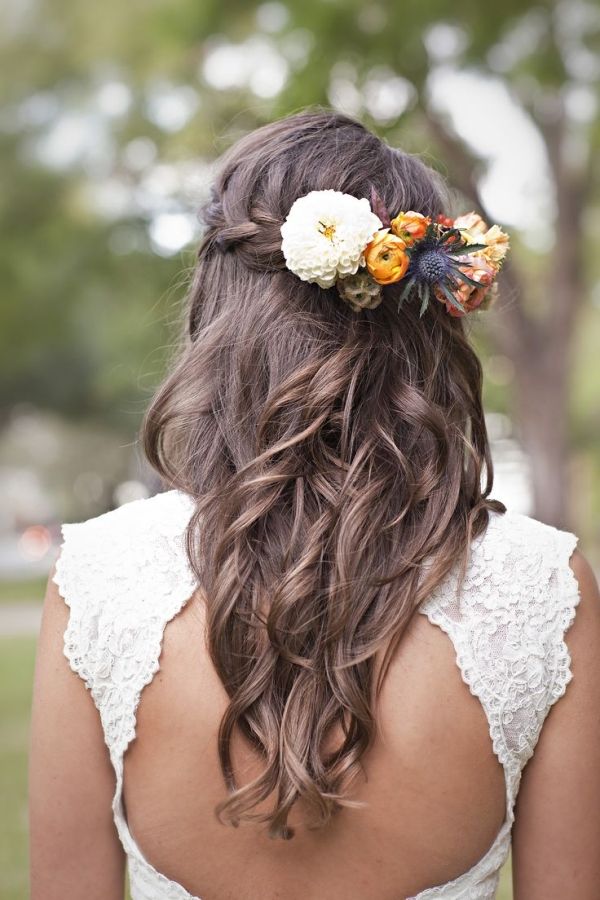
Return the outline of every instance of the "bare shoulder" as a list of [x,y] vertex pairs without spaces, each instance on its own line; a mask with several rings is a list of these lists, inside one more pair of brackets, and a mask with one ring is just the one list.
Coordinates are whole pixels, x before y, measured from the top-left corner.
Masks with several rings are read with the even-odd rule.
[[70,667],[64,653],[64,637],[69,618],[69,610],[54,579],[56,564],[49,574],[37,650],[32,709],[29,772],[30,875],[32,900],[51,900],[84,895],[91,899],[122,900],[124,866],[123,853],[118,841],[112,818],[112,797],[114,790],[114,776],[104,741],[99,716],[83,681]]
[[[36,666],[33,701],[33,730],[45,727],[50,719],[56,725],[57,717],[64,716],[62,729],[58,729],[56,737],[65,741],[62,756],[71,752],[69,742],[79,726],[95,746],[100,756],[104,759],[105,751],[98,713],[81,677],[72,670],[64,651],[65,634],[69,622],[70,612],[56,582],[57,562],[50,571],[47,583],[36,655]],[[36,742],[32,739],[32,748],[37,750]]]
[[516,816],[513,831],[513,879],[515,900],[557,900],[566,896],[584,900],[596,899],[600,880],[600,857],[597,852],[600,845],[600,595],[597,581],[591,566],[582,553],[576,550],[570,558],[569,565],[578,585],[579,597],[574,621],[563,636],[570,654],[572,678],[566,686],[566,691],[553,705],[543,726],[533,757],[525,767],[516,806]]
[[571,557],[570,566],[578,583],[580,592],[582,607],[592,607],[592,614],[596,608],[600,613],[600,592],[597,579],[591,566],[588,560],[579,550],[575,550]]
[[62,639],[69,617],[69,610],[60,592],[56,577],[57,573],[57,560],[52,566],[48,576],[45,592],[41,625],[38,646],[38,655],[47,653],[56,654],[58,650],[62,650]]
[[[567,690],[564,698],[563,709],[567,709],[588,698],[591,704],[595,699],[600,704],[600,592],[596,576],[588,560],[579,550],[575,550],[570,559],[569,564],[578,586],[579,598],[573,623],[565,634],[565,638],[571,657],[571,670],[574,678]],[[600,713],[600,705],[597,709]]]

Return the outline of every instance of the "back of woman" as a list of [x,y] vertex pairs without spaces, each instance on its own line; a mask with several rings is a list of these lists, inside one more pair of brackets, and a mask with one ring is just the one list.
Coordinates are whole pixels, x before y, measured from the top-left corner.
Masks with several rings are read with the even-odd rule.
[[600,597],[574,536],[513,513],[491,498],[492,470],[481,400],[481,366],[467,338],[464,319],[489,297],[507,248],[507,237],[474,215],[450,220],[441,181],[417,159],[387,146],[358,123],[339,114],[320,112],[291,116],[248,135],[227,153],[204,212],[206,228],[191,286],[182,348],[146,415],[143,434],[147,457],[163,478],[164,492],[84,522],[64,525],[62,551],[49,581],[38,654],[31,752],[32,898],[123,898],[126,862],[133,900],[402,900],[485,900],[496,897],[499,874],[512,845],[516,900],[597,899],[600,880],[600,716]]

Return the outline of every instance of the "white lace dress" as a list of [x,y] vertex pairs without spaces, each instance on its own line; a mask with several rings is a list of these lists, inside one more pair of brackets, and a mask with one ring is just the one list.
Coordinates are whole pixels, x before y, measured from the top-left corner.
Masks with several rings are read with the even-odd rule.
[[[458,599],[456,575],[449,577],[419,610],[444,631],[452,641],[463,680],[480,701],[487,716],[493,748],[504,769],[506,788],[506,818],[493,844],[477,864],[452,882],[425,890],[409,900],[490,900],[495,897],[501,868],[509,852],[515,802],[523,768],[531,756],[551,705],[562,696],[572,676],[569,653],[563,637],[574,619],[580,593],[568,562],[577,542],[575,537],[523,516],[509,513],[503,516],[493,514],[486,532],[474,542],[463,591]],[[137,707],[143,689],[158,671],[163,630],[194,593],[196,584],[186,557],[183,536],[194,506],[190,498],[179,491],[169,491],[145,500],[133,501],[113,511],[84,522],[63,525],[63,543],[54,579],[71,610],[63,649],[72,669],[84,680],[99,711],[116,778],[113,806],[115,823],[128,860],[132,900],[200,900],[161,874],[144,858],[129,831],[122,804],[123,756],[135,736]]]

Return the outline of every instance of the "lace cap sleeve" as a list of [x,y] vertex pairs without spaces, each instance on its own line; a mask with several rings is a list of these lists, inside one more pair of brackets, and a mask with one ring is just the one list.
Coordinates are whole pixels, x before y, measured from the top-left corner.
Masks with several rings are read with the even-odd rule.
[[94,681],[94,661],[90,637],[97,629],[97,618],[98,612],[93,601],[93,592],[90,592],[90,574],[94,571],[94,567],[89,565],[90,522],[62,523],[61,530],[62,541],[52,580],[57,586],[60,594],[69,608],[69,618],[64,637],[64,653],[72,670],[82,678],[88,689],[92,688]]
[[565,693],[567,686],[572,679],[571,658],[565,637],[575,618],[577,607],[580,601],[579,585],[570,564],[571,558],[578,544],[578,538],[570,532],[556,530],[551,588],[551,608],[549,614],[550,627],[554,638],[554,647],[556,656],[553,667],[555,675],[550,687],[548,702],[548,709]]
[[572,676],[570,655],[564,637],[574,618],[579,597],[578,584],[568,563],[578,540],[575,536],[516,513],[507,513],[501,516],[492,516],[486,532],[474,542],[465,578],[460,590],[454,575],[420,609],[452,638],[463,679],[482,703],[489,721],[494,750],[512,779],[517,777],[534,750],[544,721],[553,703],[563,695]]
[[135,713],[143,687],[150,682],[158,668],[164,627],[193,594],[196,583],[185,554],[184,531],[193,506],[174,491],[130,503],[85,522],[63,524],[62,529],[63,540],[53,579],[70,610],[69,619],[64,636],[64,653],[71,667],[85,682],[100,713],[107,745],[116,758],[123,753],[135,732]]

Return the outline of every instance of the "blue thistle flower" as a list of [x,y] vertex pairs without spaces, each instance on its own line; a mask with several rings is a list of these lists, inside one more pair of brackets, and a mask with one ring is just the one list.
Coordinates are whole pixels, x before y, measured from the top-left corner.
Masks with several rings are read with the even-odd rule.
[[434,284],[446,277],[451,273],[451,267],[448,260],[448,255],[443,249],[437,248],[425,248],[415,256],[413,264],[415,272],[420,279],[430,284]]
[[461,256],[484,249],[485,245],[479,244],[466,244],[458,230],[453,228],[438,229],[434,223],[430,224],[424,237],[407,250],[410,257],[410,263],[406,275],[406,284],[399,300],[398,309],[414,287],[421,302],[420,316],[424,314],[429,302],[432,289],[438,288],[450,304],[464,313],[464,309],[455,296],[455,292],[461,280],[478,288],[480,285],[467,276],[462,270]]

